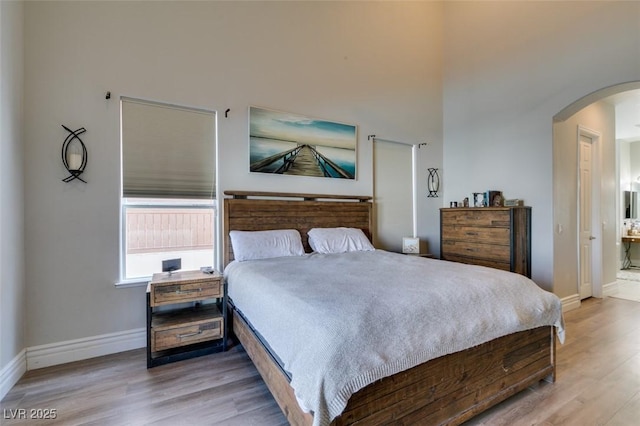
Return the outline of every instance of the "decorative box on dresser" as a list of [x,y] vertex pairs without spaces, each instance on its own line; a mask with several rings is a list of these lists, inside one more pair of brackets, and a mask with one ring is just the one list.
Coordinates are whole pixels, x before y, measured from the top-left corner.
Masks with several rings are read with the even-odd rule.
[[226,312],[226,287],[222,275],[215,271],[211,274],[198,271],[182,271],[171,274],[163,273],[154,274],[147,287],[147,368],[189,358],[226,350],[227,341]]
[[464,263],[481,265],[515,272],[531,278],[531,208],[522,206],[512,207],[447,208],[440,208],[441,224],[441,259]]

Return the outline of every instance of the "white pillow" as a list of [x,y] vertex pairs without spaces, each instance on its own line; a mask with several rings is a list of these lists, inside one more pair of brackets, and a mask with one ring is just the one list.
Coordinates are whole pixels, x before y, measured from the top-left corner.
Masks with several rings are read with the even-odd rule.
[[376,249],[373,246],[362,230],[357,228],[350,228],[341,227],[337,228],[313,228],[308,233],[309,244],[314,251],[320,253],[340,253],[356,251],[372,251]]
[[251,231],[240,231],[234,230],[229,233],[231,239],[235,261],[241,261],[261,259],[289,256],[300,256],[305,254],[304,248],[302,244],[300,233],[294,229],[287,229],[285,230]]

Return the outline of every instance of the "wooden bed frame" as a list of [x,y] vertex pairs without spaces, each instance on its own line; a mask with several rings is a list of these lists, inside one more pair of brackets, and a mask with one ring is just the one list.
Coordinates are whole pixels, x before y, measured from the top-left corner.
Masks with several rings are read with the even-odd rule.
[[[555,382],[555,335],[553,327],[548,326],[508,335],[478,346],[432,360],[373,383],[353,394],[343,412],[331,425],[362,424],[436,424],[457,425],[541,380]],[[242,230],[299,229],[306,249],[310,251],[307,241],[307,231],[314,227],[330,227],[343,226],[361,228],[371,239],[371,220],[372,206],[371,197],[232,191],[225,191],[225,195],[234,197],[224,199],[224,262],[225,266],[234,258],[229,236],[229,230]],[[312,414],[303,412],[298,405],[288,379],[269,351],[254,332],[251,326],[231,304],[231,329],[252,360],[291,425],[312,425]]]

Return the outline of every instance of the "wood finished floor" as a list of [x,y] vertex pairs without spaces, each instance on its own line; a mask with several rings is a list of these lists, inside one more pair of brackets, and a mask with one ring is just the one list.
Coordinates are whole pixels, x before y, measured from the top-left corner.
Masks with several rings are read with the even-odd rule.
[[[208,425],[268,426],[285,425],[286,421],[242,347],[237,346],[225,352],[146,370],[145,350],[138,350],[27,372],[0,404],[2,425],[34,424],[43,425]],[[557,380],[555,384],[541,383],[520,393],[468,422],[467,425],[604,425],[611,426],[640,424],[640,303],[616,298],[584,300],[581,308],[565,314],[567,341],[557,347]],[[57,409],[57,419],[39,422],[6,419],[12,409]]]

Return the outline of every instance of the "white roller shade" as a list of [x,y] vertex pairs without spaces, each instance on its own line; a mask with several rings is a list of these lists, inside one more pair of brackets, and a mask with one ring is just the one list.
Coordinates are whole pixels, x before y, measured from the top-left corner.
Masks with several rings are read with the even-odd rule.
[[413,223],[413,181],[412,146],[375,139],[374,146],[374,190],[377,228],[376,229],[374,245],[379,248],[400,252],[402,248],[402,237],[414,236]]
[[126,98],[122,98],[122,161],[123,197],[148,198],[215,199],[215,112],[181,107]]

